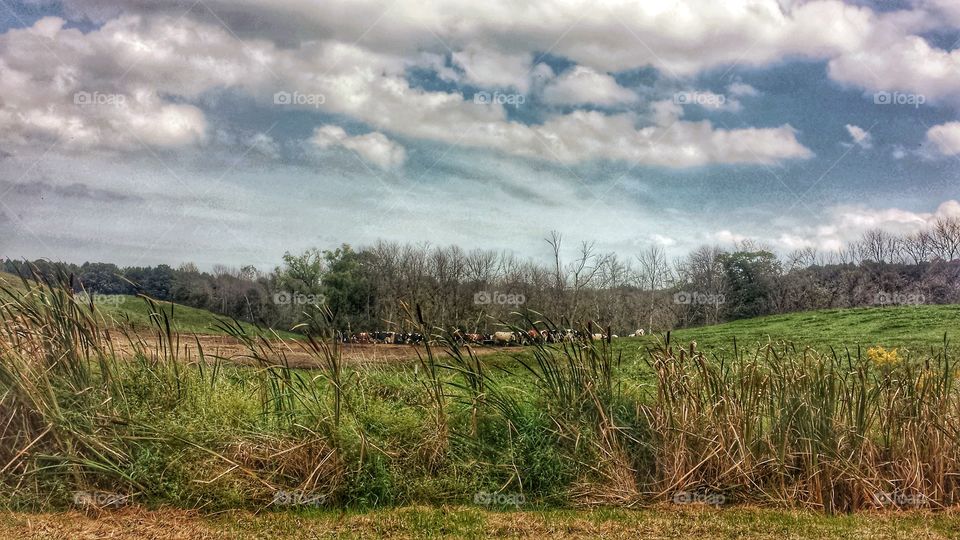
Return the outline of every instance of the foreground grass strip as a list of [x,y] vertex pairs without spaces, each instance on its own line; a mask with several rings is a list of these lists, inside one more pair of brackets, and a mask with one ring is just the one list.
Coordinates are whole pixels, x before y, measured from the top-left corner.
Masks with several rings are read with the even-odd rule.
[[645,538],[684,539],[688,538],[817,539],[944,539],[960,537],[960,514],[915,512],[866,513],[832,517],[809,512],[777,511],[744,507],[723,509],[665,506],[639,510],[568,510],[497,512],[468,507],[410,507],[368,512],[269,512],[256,514],[240,510],[206,517],[191,511],[128,509],[91,516],[76,512],[37,514],[15,513],[0,514],[0,539],[53,538],[238,538],[253,537],[271,539],[309,538],[478,538],[501,537],[550,538]]

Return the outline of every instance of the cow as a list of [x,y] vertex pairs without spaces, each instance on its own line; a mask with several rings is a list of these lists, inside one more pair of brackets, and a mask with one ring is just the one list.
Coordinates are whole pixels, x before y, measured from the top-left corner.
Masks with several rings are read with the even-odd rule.
[[517,343],[517,336],[514,332],[499,331],[493,333],[493,342],[497,345],[509,345]]
[[469,333],[465,335],[465,341],[469,343],[473,343],[478,344],[484,342],[484,337],[482,334],[474,333]]
[[641,328],[639,329],[638,329],[633,333],[633,337],[641,337],[645,335],[645,330]]
[[541,344],[546,342],[546,331],[539,331],[536,329],[532,329],[527,331],[526,336],[527,343],[536,344]]
[[388,344],[394,344],[396,341],[396,335],[398,335],[394,332],[384,332],[383,335],[383,343]]

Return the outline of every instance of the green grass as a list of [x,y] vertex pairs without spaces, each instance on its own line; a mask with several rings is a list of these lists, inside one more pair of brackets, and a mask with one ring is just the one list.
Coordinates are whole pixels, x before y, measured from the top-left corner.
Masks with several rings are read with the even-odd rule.
[[[941,346],[945,334],[951,343],[960,343],[960,305],[921,305],[915,306],[876,307],[822,310],[761,317],[705,327],[678,330],[672,333],[672,341],[681,346],[696,340],[699,349],[705,351],[732,350],[735,337],[739,348],[755,349],[757,345],[788,340],[800,346],[809,346],[819,350],[853,348],[859,343],[864,349],[871,346],[923,348]],[[618,339],[618,349],[624,349],[656,343],[658,336]]]
[[[832,348],[842,355],[848,350],[855,355],[858,344],[864,351],[871,346],[903,347],[919,352],[942,348],[945,334],[953,352],[960,346],[960,305],[921,305],[906,306],[832,309],[759,317],[710,326],[676,330],[671,332],[671,342],[676,346],[688,347],[692,341],[696,341],[698,350],[711,354],[732,353],[735,339],[740,352],[751,352],[768,343],[790,342],[800,348],[809,347],[828,354]],[[638,338],[621,337],[613,341],[613,352],[622,354],[625,366],[641,367],[635,365],[637,357],[650,348],[655,348],[666,337],[666,333],[655,333]],[[482,357],[487,365],[506,367],[516,365],[517,358],[526,361],[533,359],[528,347],[502,350]]]
[[440,508],[410,507],[361,512],[320,511],[251,513],[247,512],[228,512],[212,516],[204,516],[177,510],[138,510],[107,513],[98,517],[78,513],[56,514],[0,513],[0,539],[40,537],[100,538],[104,537],[157,538],[256,538],[285,540],[296,538],[550,538],[771,539],[939,539],[956,538],[960,533],[960,517],[953,513],[910,512],[902,514],[825,516],[816,513],[748,508],[717,509],[660,507],[637,510],[527,510],[511,512],[487,511],[473,507],[453,506]]
[[440,508],[413,507],[370,513],[335,514],[322,512],[297,516],[271,514],[259,519],[215,519],[214,523],[228,527],[232,525],[243,534],[274,534],[278,538],[308,531],[319,536],[372,537],[485,538],[511,536],[570,538],[623,537],[640,538],[852,538],[956,538],[960,530],[960,518],[954,515],[910,514],[892,517],[862,516],[825,517],[814,513],[764,510],[747,508],[733,509],[686,508],[666,507],[637,510],[608,509],[495,512],[466,507]]
[[[176,330],[182,333],[206,335],[223,335],[227,334],[218,326],[217,321],[226,318],[208,311],[169,302],[155,301],[155,305],[169,314]],[[129,322],[134,328],[143,329],[152,327],[150,320],[151,315],[154,311],[144,299],[133,296],[123,295],[112,295],[101,302],[101,312],[114,323],[119,322]],[[254,325],[242,321],[241,325],[247,333],[271,335],[267,329],[259,329]],[[295,339],[298,335],[284,331],[277,331],[281,336],[288,339]]]
[[[135,330],[147,330],[155,327],[151,321],[151,315],[155,311],[144,298],[128,295],[100,295],[94,297],[98,303],[97,308],[109,326],[115,326],[119,324],[127,324]],[[218,323],[223,317],[206,310],[186,306],[170,302],[155,301],[155,306],[169,315],[175,331],[186,334],[213,335],[226,335]],[[0,271],[0,284],[5,284],[19,291],[26,290],[20,277]],[[272,335],[267,329],[259,329],[254,325],[242,321],[241,325],[246,333],[255,334]],[[297,339],[300,335],[286,331],[277,331],[284,339]]]

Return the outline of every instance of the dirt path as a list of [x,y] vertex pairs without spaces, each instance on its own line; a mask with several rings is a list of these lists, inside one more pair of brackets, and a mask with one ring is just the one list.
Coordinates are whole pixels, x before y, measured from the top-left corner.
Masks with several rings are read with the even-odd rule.
[[[416,360],[418,353],[425,354],[424,346],[380,344],[342,344],[342,357],[346,363],[361,365],[402,363]],[[219,357],[238,363],[253,363],[249,350],[237,339],[226,336],[208,336],[198,336],[200,346],[207,358]],[[280,350],[292,367],[309,368],[318,366],[321,360],[309,352],[305,343],[288,340],[284,342],[272,342],[272,346],[278,351],[276,361],[280,361]],[[180,358],[186,361],[195,360],[199,357],[197,343],[193,336],[181,336],[178,349]],[[472,348],[479,357],[505,351],[520,350],[516,348],[509,348],[479,346]],[[115,347],[120,351],[129,354],[133,350],[125,339],[117,339]],[[159,340],[154,336],[141,336],[149,349],[156,350]]]

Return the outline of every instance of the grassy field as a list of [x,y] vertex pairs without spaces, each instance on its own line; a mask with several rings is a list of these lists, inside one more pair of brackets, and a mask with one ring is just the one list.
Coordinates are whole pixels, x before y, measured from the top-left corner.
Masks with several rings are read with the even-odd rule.
[[[160,310],[165,311],[170,317],[176,331],[185,334],[214,335],[225,335],[218,322],[222,317],[208,311],[163,301],[155,301],[156,310],[142,298],[128,295],[94,295],[94,299],[97,304],[98,311],[106,325],[113,327],[125,325],[139,331],[155,328],[150,316]],[[20,291],[24,291],[24,285],[20,278],[12,274],[0,272],[0,283]],[[266,330],[259,330],[252,324],[240,323],[247,333],[270,335]],[[296,339],[299,335],[281,330],[279,334],[288,339]]]
[[107,538],[198,539],[254,538],[284,540],[294,538],[564,538],[753,539],[788,540],[792,539],[929,540],[951,539],[960,536],[960,517],[952,513],[914,513],[829,516],[808,512],[745,508],[726,509],[661,507],[637,510],[603,509],[494,512],[468,507],[406,507],[368,512],[335,512],[327,511],[254,513],[233,511],[211,516],[180,510],[128,510],[92,516],[76,512],[50,514],[0,513],[0,539],[52,538],[89,539]]
[[780,341],[789,341],[818,348],[834,347],[842,350],[856,345],[923,348],[942,345],[945,333],[950,342],[960,342],[960,305],[919,305],[913,306],[879,307],[824,310],[754,318],[702,328],[680,330],[672,334],[680,342],[697,341],[699,347],[706,350],[732,349],[734,337],[741,347],[755,348],[756,344]]
[[[956,537],[955,509],[960,501],[960,371],[943,348],[943,333],[955,332],[956,306],[932,306],[804,313],[675,332],[669,346],[655,337],[526,347],[477,358],[451,340],[430,349],[419,359],[379,367],[346,365],[336,342],[313,343],[314,370],[276,366],[276,345],[258,341],[243,327],[233,332],[256,368],[172,355],[164,340],[122,362],[111,356],[103,327],[83,315],[88,309],[62,290],[15,292],[4,309],[18,324],[0,324],[0,416],[8,419],[0,432],[0,504],[15,536],[81,536],[91,531],[132,535],[155,522],[159,533],[203,537],[363,534],[370,536],[542,536],[765,537]],[[829,353],[830,345],[855,351],[850,356]],[[798,346],[776,341],[780,335],[797,340]],[[77,509],[101,520],[78,519]]]
[[[875,346],[906,349],[921,352],[943,348],[945,336],[952,351],[960,346],[960,305],[920,305],[912,306],[878,307],[823,310],[761,317],[704,327],[677,330],[670,333],[671,343],[676,347],[685,347],[696,341],[698,350],[708,354],[732,354],[735,342],[740,352],[753,352],[767,345],[789,343],[801,349],[807,347],[826,353],[834,350],[843,356],[847,351],[856,356],[858,345],[864,353],[867,348]],[[666,333],[655,333],[641,338],[621,337],[612,343],[614,353],[623,355],[625,363],[632,364],[648,350],[660,346],[666,338]],[[518,358],[531,359],[530,352],[519,348],[484,357],[487,362],[508,365]]]

